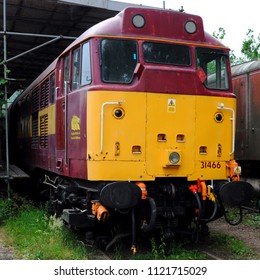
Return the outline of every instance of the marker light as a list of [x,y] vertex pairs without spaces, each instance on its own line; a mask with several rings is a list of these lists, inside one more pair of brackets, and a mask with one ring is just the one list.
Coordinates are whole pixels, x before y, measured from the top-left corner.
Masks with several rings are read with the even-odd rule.
[[196,32],[197,30],[197,26],[195,22],[190,20],[191,21],[187,21],[185,24],[185,28],[186,32],[192,34]]
[[124,117],[125,113],[126,112],[122,109],[124,108],[115,108],[113,111],[113,116],[118,119],[122,119]]
[[133,16],[132,21],[133,25],[137,28],[141,28],[144,27],[145,23],[145,19],[142,15],[138,14],[137,14]]
[[223,121],[224,119],[224,117],[222,113],[216,112],[218,113],[215,113],[214,117],[215,121],[219,123]]

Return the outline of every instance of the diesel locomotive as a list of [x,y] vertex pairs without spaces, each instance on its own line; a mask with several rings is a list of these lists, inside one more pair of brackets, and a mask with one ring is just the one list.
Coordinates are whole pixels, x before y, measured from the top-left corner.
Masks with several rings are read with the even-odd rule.
[[15,159],[16,163],[39,178],[37,186],[49,195],[51,210],[59,215],[70,225],[86,229],[90,236],[95,237],[99,230],[111,241],[128,234],[132,236],[132,251],[136,252],[136,235],[162,229],[168,239],[179,233],[188,233],[194,236],[210,222],[225,214],[224,203],[229,203],[238,207],[248,200],[252,191],[251,185],[240,180],[241,167],[234,161],[236,100],[233,93],[228,48],[204,31],[203,22],[200,16],[169,10],[128,7],[117,15],[90,28],[78,38],[15,100],[10,109],[10,122]]

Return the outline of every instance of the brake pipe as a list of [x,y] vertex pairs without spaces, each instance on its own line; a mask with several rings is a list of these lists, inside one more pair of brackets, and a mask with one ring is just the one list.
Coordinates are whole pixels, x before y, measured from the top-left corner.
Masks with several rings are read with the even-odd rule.
[[[202,205],[199,194],[198,195],[199,186],[197,185],[191,185],[189,188],[193,193],[195,197],[198,207],[198,221],[206,223],[212,221],[214,218],[217,212],[218,207],[217,200],[211,199],[210,199],[214,204],[214,209],[212,215],[207,219],[202,218],[204,213],[202,206]],[[201,185],[202,189],[205,188],[206,193],[206,197],[208,196],[207,191],[207,187],[204,180],[203,182],[202,180]]]
[[156,204],[153,198],[149,197],[147,197],[147,201],[149,202],[151,210],[151,216],[150,220],[148,224],[145,221],[142,225],[141,228],[144,232],[148,232],[152,230],[154,227],[156,222],[157,214],[157,209]]

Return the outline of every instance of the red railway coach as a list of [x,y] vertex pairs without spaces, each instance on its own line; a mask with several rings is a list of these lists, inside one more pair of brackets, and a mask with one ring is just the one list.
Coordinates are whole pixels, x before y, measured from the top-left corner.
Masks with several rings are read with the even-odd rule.
[[259,180],[260,156],[260,152],[258,147],[260,140],[260,113],[259,109],[260,105],[260,61],[256,60],[243,63],[238,65],[232,66],[232,76],[233,90],[237,97],[237,114],[236,137],[236,141],[235,156],[243,168],[243,174],[248,180],[250,179],[253,184],[255,189],[259,192]]
[[[177,232],[197,233],[201,227],[205,229],[207,223],[225,214],[222,200],[240,206],[251,195],[251,186],[239,180],[240,167],[234,162],[235,128],[235,112],[236,100],[232,90],[228,49],[204,31],[202,19],[198,16],[173,11],[129,7],[113,17],[90,28],[77,39],[16,99],[11,108],[11,121],[16,159],[24,167],[41,175],[40,186],[50,188],[51,208],[69,224],[87,229],[94,238],[97,228],[101,227],[112,240],[108,247],[123,233],[132,233],[134,253],[136,233],[148,232],[162,227],[166,237],[171,238]],[[111,233],[109,224],[119,224],[120,231]]]

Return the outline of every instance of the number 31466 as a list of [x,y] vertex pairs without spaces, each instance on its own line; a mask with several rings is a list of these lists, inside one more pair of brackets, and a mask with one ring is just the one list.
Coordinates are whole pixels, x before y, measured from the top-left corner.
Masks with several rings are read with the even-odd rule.
[[201,169],[220,169],[221,167],[221,166],[220,162],[218,162],[212,161],[214,162],[206,161],[202,161],[201,164]]

